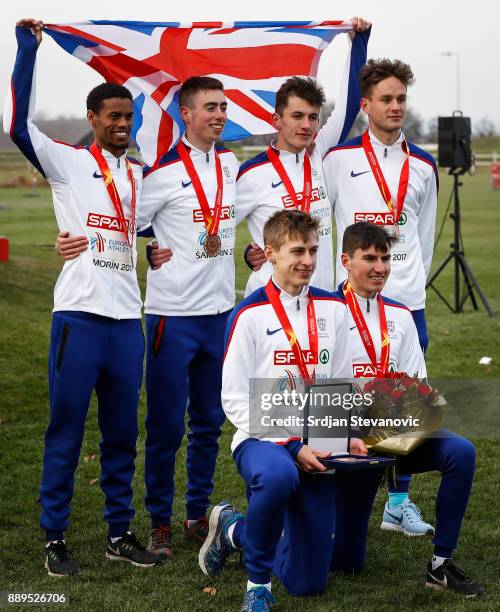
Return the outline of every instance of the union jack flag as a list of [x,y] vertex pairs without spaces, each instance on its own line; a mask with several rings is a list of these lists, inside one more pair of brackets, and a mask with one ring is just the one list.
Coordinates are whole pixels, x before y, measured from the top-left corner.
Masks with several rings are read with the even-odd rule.
[[217,78],[223,82],[228,103],[228,117],[223,136],[223,140],[237,140],[248,136],[273,132],[271,121],[277,88],[290,76],[316,76],[321,55],[336,35],[353,29],[350,21],[292,22],[199,22],[187,23],[169,22],[103,21],[99,20],[67,24],[47,24],[44,30],[65,50],[87,64],[102,75],[104,79],[124,85],[131,91],[134,101],[134,120],[133,135],[145,162],[150,165],[176,143],[185,128],[179,112],[178,97],[181,84],[187,77],[205,75]]

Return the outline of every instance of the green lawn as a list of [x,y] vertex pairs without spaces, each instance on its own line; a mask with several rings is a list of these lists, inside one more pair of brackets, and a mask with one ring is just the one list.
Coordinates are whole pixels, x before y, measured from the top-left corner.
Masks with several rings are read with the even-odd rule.
[[[107,563],[104,558],[106,529],[101,517],[103,497],[98,485],[92,484],[99,474],[98,443],[95,403],[91,407],[81,460],[76,476],[71,527],[66,537],[83,569],[77,579],[49,579],[43,567],[43,535],[38,526],[39,507],[37,503],[43,435],[48,413],[46,374],[53,286],[61,265],[52,248],[56,230],[48,189],[39,189],[39,197],[30,197],[30,188],[0,188],[0,234],[11,238],[11,258],[8,264],[0,264],[0,298],[2,321],[0,329],[2,397],[0,408],[0,476],[2,499],[0,514],[0,591],[69,593],[71,606],[78,609],[113,610],[239,610],[246,577],[235,561],[223,575],[215,580],[205,578],[198,568],[195,549],[181,540],[180,531],[183,517],[184,447],[180,453],[176,478],[178,494],[174,506],[175,561],[146,571],[123,564]],[[431,592],[423,588],[424,569],[433,547],[427,539],[408,539],[378,530],[384,494],[378,495],[370,529],[367,571],[358,577],[334,576],[323,597],[297,600],[287,595],[279,585],[273,589],[279,603],[276,610],[377,610],[398,611],[403,608],[454,610],[499,610],[499,588],[500,513],[497,493],[500,483],[500,434],[497,417],[488,439],[475,439],[478,449],[478,464],[475,484],[456,557],[457,561],[484,583],[489,596],[471,604],[454,595]],[[427,308],[431,343],[428,356],[428,368],[433,377],[500,379],[500,319],[488,319],[482,307],[475,313],[468,302],[465,314],[452,315],[431,291]],[[499,252],[500,194],[490,190],[488,173],[482,171],[474,177],[465,176],[462,190],[464,239],[467,257],[493,307],[500,313]],[[244,491],[228,451],[233,428],[224,426],[213,500],[230,499],[240,508],[245,509]],[[143,474],[144,430],[142,426],[138,451],[137,472],[134,484],[137,515],[133,527],[143,541],[148,529],[148,520],[142,501],[144,495]],[[425,518],[434,520],[434,501],[439,480],[436,474],[415,477],[411,497],[423,508]],[[245,227],[238,232],[237,287],[243,290],[248,272],[239,255],[249,236]],[[452,225],[448,222],[434,258],[435,266],[448,254]],[[438,224],[443,216],[452,182],[443,175]],[[439,288],[451,295],[451,268],[439,281]],[[477,361],[484,355],[492,357],[492,366],[480,366]],[[139,273],[144,288],[145,266],[142,259]],[[216,588],[214,597],[202,591],[208,585]],[[144,421],[145,401],[141,396],[140,421]],[[482,405],[471,406],[480,421]]]

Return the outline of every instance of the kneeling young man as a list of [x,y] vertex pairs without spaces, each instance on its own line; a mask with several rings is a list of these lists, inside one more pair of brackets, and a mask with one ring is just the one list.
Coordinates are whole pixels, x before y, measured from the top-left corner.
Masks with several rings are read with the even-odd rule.
[[[412,377],[426,378],[425,364],[416,327],[410,311],[402,304],[381,295],[391,270],[391,257],[390,248],[394,240],[381,227],[365,222],[358,222],[346,228],[343,238],[341,261],[347,273],[347,280],[340,285],[336,296],[346,301],[349,313],[349,347],[352,355],[354,377],[387,377],[389,372],[403,372]],[[441,474],[441,482],[436,500],[436,525],[434,539],[434,555],[427,568],[426,586],[440,590],[449,589],[471,598],[484,593],[483,587],[468,577],[453,564],[452,555],[456,547],[472,484],[475,466],[475,449],[471,442],[449,431],[442,429],[408,455],[397,457],[397,471],[408,475],[438,470]],[[385,507],[383,526],[387,529],[401,530],[405,523],[406,512],[414,521],[421,516],[415,505],[407,499],[399,508]]]
[[[271,577],[273,572],[293,595],[306,595],[322,591],[326,583],[334,546],[332,535],[335,528],[333,478],[308,473],[326,470],[319,460],[329,455],[304,445],[299,438],[276,440],[268,430],[261,438],[252,437],[252,418],[249,394],[251,379],[291,379],[299,384],[317,379],[352,378],[352,360],[348,345],[347,313],[343,298],[307,285],[316,267],[318,220],[301,211],[283,210],[274,214],[264,225],[265,254],[273,269],[273,274],[266,286],[257,290],[240,303],[229,318],[226,333],[226,351],[223,369],[222,400],[226,416],[237,428],[232,445],[233,456],[240,474],[247,484],[248,510],[246,519],[225,502],[216,506],[211,513],[209,535],[198,556],[204,574],[213,575],[221,570],[229,553],[243,548],[248,582],[242,610],[267,610],[274,601],[271,592]],[[376,483],[371,489],[361,487],[363,503],[356,503],[356,494],[345,496],[360,508],[370,508],[377,489]],[[367,452],[361,440],[352,439],[352,452]],[[290,354],[285,366],[277,365],[276,352]],[[349,556],[350,541],[341,557]],[[351,516],[350,509],[341,515]],[[281,539],[283,530],[288,536]]]

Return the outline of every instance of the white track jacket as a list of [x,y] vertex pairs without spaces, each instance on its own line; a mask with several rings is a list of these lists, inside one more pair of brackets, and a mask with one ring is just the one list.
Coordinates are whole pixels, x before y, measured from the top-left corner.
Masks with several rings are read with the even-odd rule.
[[[391,273],[383,293],[405,304],[412,310],[422,309],[425,305],[425,283],[432,260],[437,202],[438,176],[434,157],[409,142],[410,159],[409,184],[399,224],[400,239],[392,248]],[[346,227],[358,221],[368,221],[382,225],[391,224],[393,218],[378,188],[361,143],[361,136],[331,149],[322,162],[329,196],[334,209],[337,234],[337,252],[336,279],[337,285],[347,277],[340,260],[342,239]],[[402,148],[403,135],[390,147],[383,144],[370,133],[372,145],[394,201],[396,200],[401,171],[406,154]]]
[[[295,388],[301,375],[285,334],[263,287],[250,295],[237,306],[229,317],[226,330],[226,344],[222,385],[222,405],[227,417],[237,429],[231,445],[232,452],[244,440],[250,437],[250,394],[252,381],[256,379],[269,379],[278,391],[284,388]],[[348,342],[348,319],[344,300],[333,294],[313,287],[305,288],[297,298],[276,287],[280,292],[280,298],[307,360],[309,344],[307,322],[307,303],[310,295],[314,301],[319,343],[318,349],[319,361],[315,367],[316,380],[337,378],[352,379],[352,360]],[[287,439],[270,438],[273,442],[286,443]]]
[[[83,311],[117,319],[141,317],[142,304],[135,268],[137,258],[135,241],[130,249],[107,191],[97,163],[86,147],[75,147],[52,140],[40,132],[32,121],[35,103],[35,65],[37,47],[35,38],[27,28],[17,28],[18,50],[11,82],[11,95],[8,96],[3,120],[4,128],[29,161],[45,176],[51,187],[56,218],[60,230],[69,231],[70,235],[85,235],[89,240],[89,248],[76,259],[66,262],[58,278],[54,292],[54,311]],[[124,155],[118,159],[103,149],[103,154],[111,171],[120,196],[126,220],[131,223],[131,186],[128,178]],[[130,158],[136,183],[137,209],[140,205],[142,178],[142,168],[140,163]]]
[[[419,341],[416,327],[410,311],[402,304],[382,295],[390,341],[389,364],[389,372],[403,372],[412,377],[423,378],[427,376],[425,361]],[[349,319],[349,347],[351,352],[354,377],[371,378],[378,374],[371,363],[349,308],[346,303]],[[381,338],[378,299],[369,299],[356,295],[361,310],[374,344],[376,356],[379,360],[381,352]],[[337,292],[333,294],[338,300],[344,300],[341,285]]]
[[[174,146],[153,168],[145,168],[141,204],[138,222],[139,230],[151,223],[156,237],[161,247],[170,247],[173,251],[172,259],[157,270],[148,269],[145,308],[146,313],[170,316],[186,316],[209,315],[225,312],[234,306],[235,290],[234,246],[236,225],[235,210],[236,184],[239,162],[232,152],[222,147],[217,147],[222,166],[223,184],[222,214],[218,232],[221,239],[221,250],[214,256],[207,256],[203,247],[207,235],[202,211],[190,178]],[[201,182],[210,206],[215,202],[217,187],[214,147],[207,153],[197,150],[184,136],[183,140],[189,148],[190,155]]]
[[[359,111],[360,94],[357,79],[357,74],[366,61],[368,33],[357,33],[352,43],[350,37],[351,52],[346,63],[342,84],[333,113],[317,135],[313,152],[310,156],[312,173],[312,191],[310,214],[320,220],[318,257],[317,266],[311,282],[314,286],[330,291],[334,290],[332,234],[332,211],[326,188],[325,175],[322,166],[322,159],[328,149],[345,140]],[[246,218],[253,241],[263,248],[263,228],[266,221],[277,211],[295,206],[265,151],[242,164],[238,177],[237,188],[237,223]],[[276,150],[300,202],[304,184],[304,151],[298,154]],[[245,291],[245,296],[267,283],[272,273],[272,265],[266,262],[259,271],[251,273]]]

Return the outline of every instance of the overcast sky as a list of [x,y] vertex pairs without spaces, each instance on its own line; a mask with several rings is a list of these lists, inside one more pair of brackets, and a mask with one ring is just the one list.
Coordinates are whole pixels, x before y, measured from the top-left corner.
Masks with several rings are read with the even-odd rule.
[[[451,51],[460,54],[461,111],[476,121],[487,116],[500,128],[500,35],[499,31],[500,3],[490,0],[482,0],[472,3],[461,0],[422,0],[412,3],[378,0],[343,1],[319,0],[310,3],[286,0],[253,0],[249,3],[213,4],[197,0],[181,3],[162,3],[165,9],[159,9],[160,2],[123,0],[113,3],[91,0],[75,3],[60,0],[46,1],[22,0],[3,4],[0,41],[0,76],[2,109],[16,50],[14,23],[20,17],[35,17],[51,23],[96,19],[145,20],[155,21],[248,20],[316,20],[349,18],[354,15],[360,15],[374,22],[369,47],[369,57],[397,57],[410,63],[416,76],[416,83],[409,93],[409,105],[426,119],[440,115],[449,115],[457,106],[456,82],[456,56],[444,57],[443,52]],[[59,48],[47,35],[39,51],[37,91],[37,110],[45,112],[49,118],[61,115],[84,115],[84,99],[88,91],[102,80],[100,75]],[[343,63],[345,45],[340,36],[322,56],[318,77],[325,87],[328,97],[334,97],[339,83],[334,75]]]

